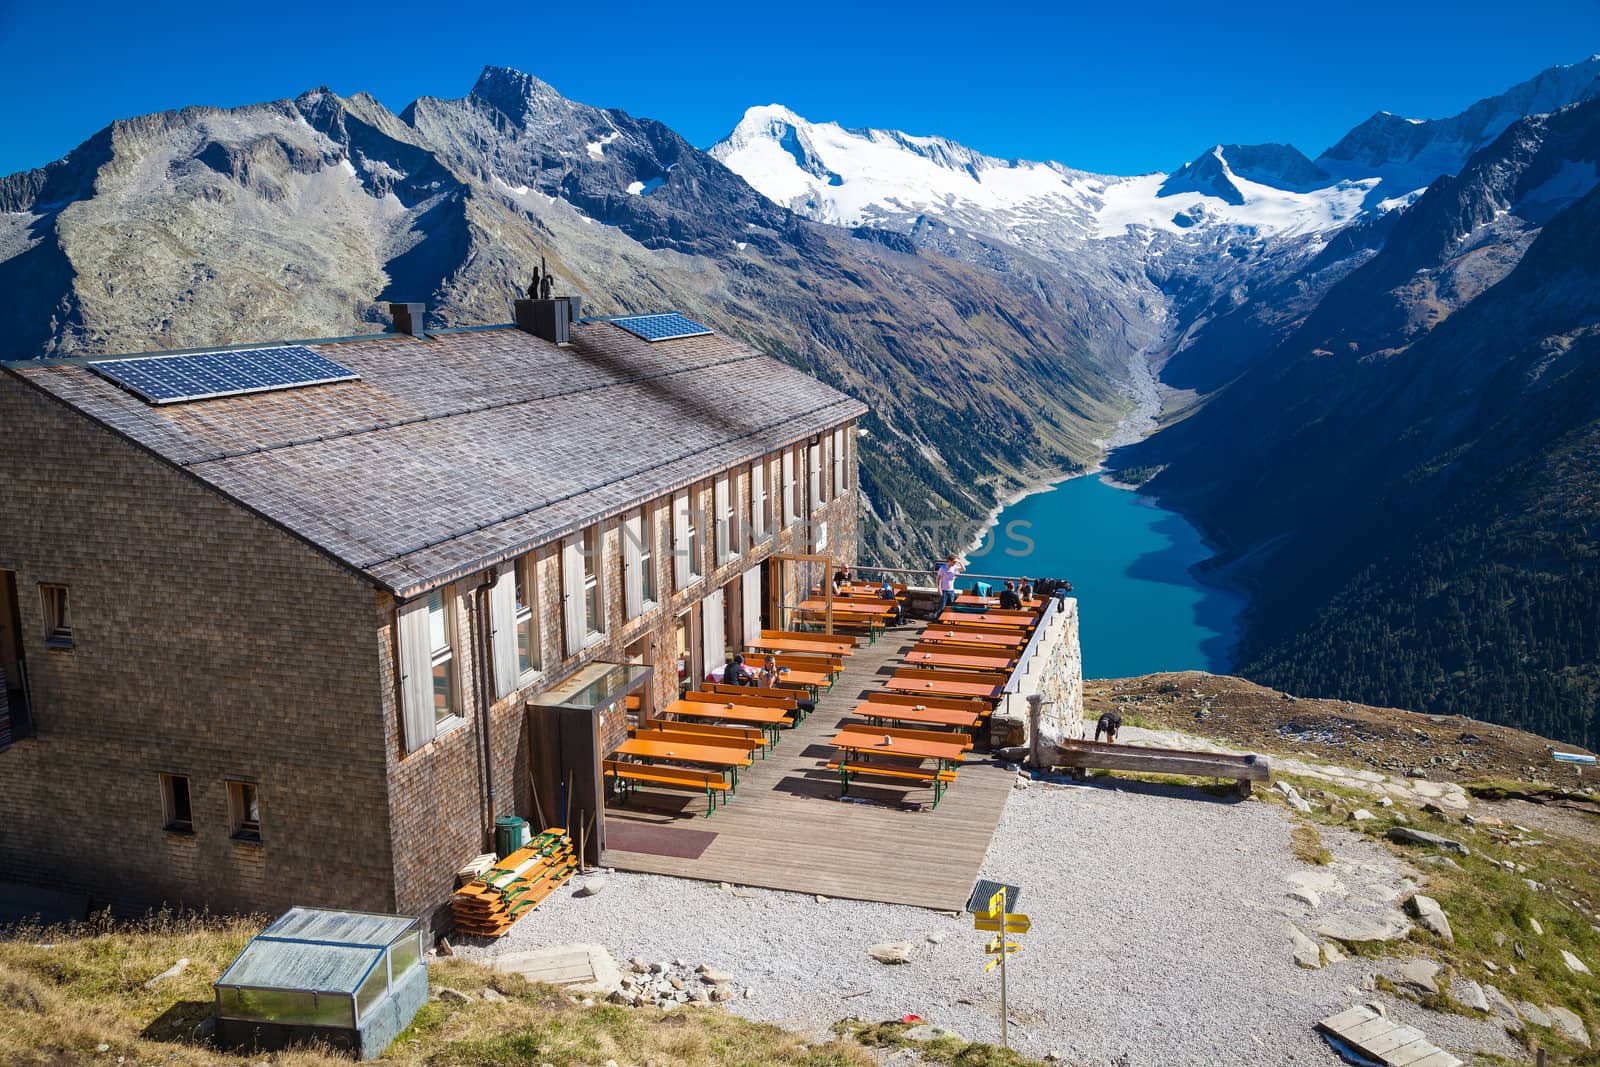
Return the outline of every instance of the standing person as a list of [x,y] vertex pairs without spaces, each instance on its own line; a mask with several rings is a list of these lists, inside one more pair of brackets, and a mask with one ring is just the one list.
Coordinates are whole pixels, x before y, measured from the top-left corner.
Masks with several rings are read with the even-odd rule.
[[949,554],[945,561],[939,564],[936,571],[941,600],[939,611],[940,615],[952,606],[955,600],[955,581],[964,569],[964,564],[960,562],[955,554]]

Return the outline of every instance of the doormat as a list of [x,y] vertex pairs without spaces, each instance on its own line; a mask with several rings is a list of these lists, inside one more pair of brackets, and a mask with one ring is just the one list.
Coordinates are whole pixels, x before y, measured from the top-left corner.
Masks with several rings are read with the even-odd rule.
[[606,849],[686,859],[698,859],[718,834],[714,832],[642,824],[626,821],[607,819],[605,825]]

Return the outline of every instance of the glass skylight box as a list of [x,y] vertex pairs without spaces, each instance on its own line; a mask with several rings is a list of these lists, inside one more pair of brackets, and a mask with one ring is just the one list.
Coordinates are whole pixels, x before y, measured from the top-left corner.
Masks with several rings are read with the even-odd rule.
[[217,1032],[222,1045],[266,1051],[317,1040],[350,1051],[363,1060],[379,1057],[427,1000],[428,986],[421,931],[417,920],[391,915],[293,907],[250,942],[215,984]]

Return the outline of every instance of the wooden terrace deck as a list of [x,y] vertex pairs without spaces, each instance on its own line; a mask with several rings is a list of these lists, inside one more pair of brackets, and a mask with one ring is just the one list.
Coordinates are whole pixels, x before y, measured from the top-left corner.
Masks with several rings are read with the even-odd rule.
[[737,796],[704,819],[704,799],[683,791],[641,789],[623,806],[613,801],[607,808],[608,839],[623,825],[636,840],[658,838],[665,852],[702,834],[715,835],[695,859],[607,848],[601,862],[617,869],[947,910],[964,908],[1015,777],[984,754],[970,753],[935,811],[931,788],[874,779],[853,779],[850,797],[871,802],[840,801],[838,774],[823,767],[837,753],[829,743],[864,693],[878,691],[920,635],[925,624],[919,620],[891,629],[873,645],[862,644],[845,662],[843,673],[806,721],[782,733],[779,746],[741,771]]

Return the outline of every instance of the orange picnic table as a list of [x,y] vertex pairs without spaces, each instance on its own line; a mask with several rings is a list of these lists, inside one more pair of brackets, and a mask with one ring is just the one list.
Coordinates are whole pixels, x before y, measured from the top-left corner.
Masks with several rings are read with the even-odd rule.
[[920,643],[970,647],[977,646],[996,649],[1015,649],[1026,643],[1027,636],[1019,632],[998,633],[975,630],[964,630],[930,623],[919,638]]
[[909,722],[937,726],[948,726],[969,729],[981,724],[981,718],[970,711],[933,707],[877,703],[869,700],[860,704],[853,710],[853,714],[866,719]]
[[781,708],[742,705],[734,702],[720,704],[700,701],[677,700],[670,703],[663,709],[663,713],[689,719],[729,722],[760,727],[776,741],[778,727],[791,723],[787,712]]
[[998,597],[982,596],[975,594],[959,594],[955,599],[955,603],[964,606],[973,606],[996,607],[999,603]]
[[[912,737],[886,735],[869,727],[846,727],[833,738],[832,743],[840,752],[840,758],[830,765],[840,771],[841,795],[847,795],[851,773],[900,778],[908,778],[930,783],[934,791],[934,805],[936,809],[945,787],[955,779],[954,766],[964,758],[962,744]],[[934,771],[923,770],[918,765],[925,759],[936,760]],[[874,756],[891,758],[888,763],[870,763]]]
[[939,616],[938,622],[947,626],[968,623],[1022,629],[1027,629],[1036,623],[1038,617],[1031,612],[1019,611],[1004,611],[997,609],[980,612],[974,612],[947,610]]
[[709,744],[690,744],[677,742],[652,740],[635,736],[630,738],[616,749],[615,753],[649,759],[663,759],[688,763],[696,763],[716,767],[731,775],[731,785],[736,792],[738,767],[751,765],[753,761],[748,751]]
[[[833,606],[836,611],[847,611],[861,613],[890,615],[896,612],[896,602],[874,598],[852,598],[834,597]],[[822,597],[812,597],[800,602],[799,609],[806,611],[826,611],[827,603]]]
[[935,675],[935,672],[914,669],[898,672],[885,682],[885,687],[895,691],[920,694],[969,697],[999,697],[1003,691],[1004,683],[979,676],[971,680],[959,680]]
[[746,645],[746,651],[759,654],[764,652],[811,653],[839,656],[854,655],[854,640],[825,642],[785,637],[787,638],[763,638]]
[[1007,670],[1016,664],[1016,657],[1001,653],[985,654],[973,651],[965,652],[955,650],[955,646],[928,646],[918,645],[908,652],[905,657],[906,664],[910,665],[962,670]]

